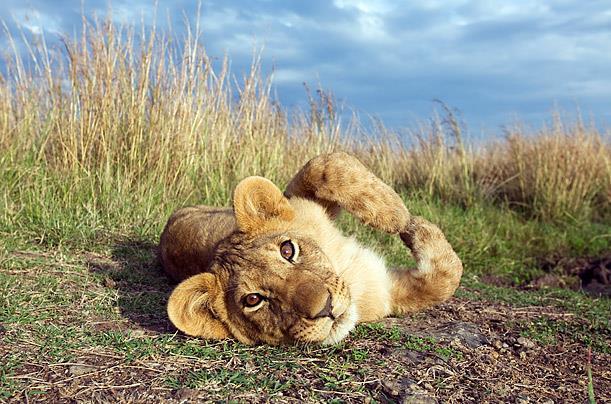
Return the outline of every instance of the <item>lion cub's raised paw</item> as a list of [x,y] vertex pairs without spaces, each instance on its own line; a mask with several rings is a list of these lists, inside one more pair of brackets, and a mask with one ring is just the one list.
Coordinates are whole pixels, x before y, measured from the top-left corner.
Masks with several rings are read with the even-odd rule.
[[342,207],[366,224],[388,233],[397,233],[406,228],[410,219],[410,215],[401,198],[395,191],[376,176],[355,157],[343,152],[336,152],[318,156],[308,162],[293,179],[288,185],[285,193],[287,197],[295,196],[313,200],[325,207],[330,216],[334,218],[339,212]]

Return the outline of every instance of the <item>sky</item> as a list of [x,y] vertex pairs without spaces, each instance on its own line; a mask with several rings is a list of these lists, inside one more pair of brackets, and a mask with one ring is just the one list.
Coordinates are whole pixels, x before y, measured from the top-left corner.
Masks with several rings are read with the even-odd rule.
[[[273,72],[275,93],[281,104],[290,109],[305,105],[306,98],[303,83],[332,92],[340,104],[364,117],[375,116],[390,128],[410,127],[431,117],[437,99],[458,110],[471,133],[500,133],[504,126],[519,122],[536,128],[549,121],[553,110],[560,110],[570,116],[580,112],[586,120],[593,119],[602,127],[611,127],[611,1],[550,0],[546,1],[425,0],[419,1],[381,0],[210,0],[199,2],[162,0],[156,2],[139,0],[74,0],[1,0],[0,19],[13,31],[19,26],[35,35],[43,33],[47,39],[57,38],[59,33],[71,34],[78,31],[82,14],[103,16],[111,10],[113,21],[130,24],[152,24],[154,19],[158,28],[166,29],[170,22],[175,33],[184,29],[185,18],[193,25],[199,17],[204,44],[210,57],[230,57],[233,73],[240,76],[248,69],[255,48],[263,48],[264,72]],[[6,32],[0,32],[0,46],[6,47]]]

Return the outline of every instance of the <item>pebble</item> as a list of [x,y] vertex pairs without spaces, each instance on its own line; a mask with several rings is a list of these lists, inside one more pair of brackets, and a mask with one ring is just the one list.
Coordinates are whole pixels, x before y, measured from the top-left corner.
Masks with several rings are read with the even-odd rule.
[[74,376],[81,376],[90,373],[95,370],[95,367],[93,366],[83,364],[81,365],[73,365],[69,367],[69,372]]
[[523,337],[520,337],[517,339],[517,343],[521,345],[521,346],[525,348],[530,349],[534,348],[536,344],[531,340],[527,338]]
[[177,390],[175,394],[176,394],[176,398],[182,401],[185,400],[193,399],[193,398],[197,397],[198,393],[199,393],[198,390],[189,388],[182,388],[178,390]]
[[116,281],[115,281],[109,277],[105,277],[103,282],[106,287],[111,289],[116,287]]
[[146,336],[146,332],[144,330],[140,329],[134,329],[128,331],[131,336],[131,337],[140,338]]

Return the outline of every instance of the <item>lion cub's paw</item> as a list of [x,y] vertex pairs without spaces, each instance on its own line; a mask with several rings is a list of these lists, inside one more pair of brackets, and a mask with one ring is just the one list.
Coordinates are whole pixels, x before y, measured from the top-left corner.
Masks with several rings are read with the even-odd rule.
[[439,281],[442,279],[457,288],[462,272],[462,262],[446,239],[442,231],[435,225],[421,217],[414,216],[405,230],[400,233],[400,237],[407,247],[411,250],[413,255],[417,262],[418,271],[414,272],[414,276],[433,276]]
[[445,242],[446,240],[444,235],[440,229],[435,225],[423,218],[418,216],[412,216],[409,223],[400,233],[400,237],[407,247],[414,252],[421,251],[426,248],[430,248],[440,242]]
[[291,182],[287,188],[287,196],[299,196],[315,200],[327,209],[334,218],[341,206],[366,224],[389,233],[397,233],[406,228],[409,222],[410,215],[401,198],[395,191],[376,176],[355,157],[343,152],[336,152],[319,156],[309,161]]

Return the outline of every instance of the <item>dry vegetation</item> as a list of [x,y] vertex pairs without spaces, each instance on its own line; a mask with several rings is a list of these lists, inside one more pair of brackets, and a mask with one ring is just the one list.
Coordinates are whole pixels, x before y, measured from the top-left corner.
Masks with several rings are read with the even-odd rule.
[[[552,126],[533,133],[510,129],[504,139],[475,150],[464,143],[461,126],[455,114],[443,105],[444,117],[411,132],[407,140],[377,125],[372,133],[364,133],[357,121],[341,126],[331,97],[320,91],[310,99],[311,110],[287,112],[274,103],[270,95],[271,81],[260,74],[259,54],[255,54],[250,72],[237,80],[230,75],[226,59],[215,64],[202,47],[197,32],[190,32],[180,46],[158,33],[119,29],[110,23],[83,24],[83,35],[76,41],[63,38],[64,47],[48,48],[43,40],[26,44],[32,63],[23,63],[17,41],[10,41],[14,49],[7,57],[8,73],[0,79],[0,150],[4,166],[25,167],[35,175],[20,179],[41,193],[68,200],[78,191],[94,197],[98,206],[120,209],[121,196],[148,208],[162,200],[184,200],[193,197],[211,203],[225,203],[235,182],[246,175],[261,174],[283,184],[307,157],[335,149],[348,149],[358,154],[385,179],[400,187],[468,205],[481,198],[508,204],[529,215],[547,219],[607,217],[611,191],[611,150],[608,143],[594,128],[578,123],[566,128],[557,117]],[[46,189],[55,185],[43,179],[61,178],[61,189]]]

